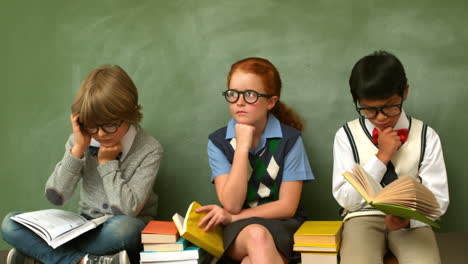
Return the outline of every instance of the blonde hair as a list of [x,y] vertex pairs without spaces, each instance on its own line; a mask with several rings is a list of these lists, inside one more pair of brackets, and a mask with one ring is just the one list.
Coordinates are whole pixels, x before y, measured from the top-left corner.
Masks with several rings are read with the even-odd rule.
[[285,105],[280,99],[282,87],[281,79],[278,71],[274,65],[269,61],[263,58],[251,57],[235,62],[237,63],[232,64],[227,80],[228,88],[230,83],[233,73],[239,70],[248,73],[252,73],[260,77],[263,81],[267,93],[278,96],[278,100],[275,105],[270,111],[279,121],[296,129],[302,131],[304,126],[301,117],[291,108]]
[[127,73],[120,67],[116,65],[102,65],[89,73],[82,81],[78,92],[71,108],[73,114],[80,114],[79,121],[86,126],[93,126],[97,124],[117,120],[124,120],[131,123],[136,124],[140,122],[142,118],[141,107],[138,103],[138,93],[135,85]]

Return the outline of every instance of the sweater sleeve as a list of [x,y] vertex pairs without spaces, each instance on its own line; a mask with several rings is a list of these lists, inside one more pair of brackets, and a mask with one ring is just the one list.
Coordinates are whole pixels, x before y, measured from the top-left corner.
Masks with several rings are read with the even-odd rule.
[[63,157],[61,161],[56,165],[54,170],[51,175],[48,179],[45,188],[45,196],[52,204],[57,205],[62,205],[66,203],[72,196],[80,179],[81,179],[84,165],[84,159],[77,158],[70,153],[70,151],[74,143],[73,135],[71,135],[68,140],[65,146],[65,152]]
[[103,186],[111,207],[112,213],[115,215],[122,215],[137,216],[143,208],[152,189],[159,169],[163,151],[162,147],[158,142],[155,148],[144,156],[140,161],[138,168],[134,171],[133,175],[123,177],[123,172],[120,170],[119,161],[116,160],[110,161],[98,166],[98,171],[103,181]]

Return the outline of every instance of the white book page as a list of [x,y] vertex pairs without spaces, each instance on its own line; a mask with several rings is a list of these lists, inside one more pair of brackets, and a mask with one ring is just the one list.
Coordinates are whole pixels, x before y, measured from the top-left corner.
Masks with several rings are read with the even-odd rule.
[[104,215],[104,216],[94,219],[90,220],[84,224],[69,231],[60,235],[60,236],[56,238],[48,244],[54,249],[63,244],[69,241],[90,230],[95,228],[99,225],[106,221],[107,219],[111,217],[111,215]]
[[17,215],[11,218],[16,221],[38,230],[42,233],[42,232],[46,232],[45,234],[48,238],[48,240],[52,240],[58,236],[69,231],[70,230],[82,225],[88,221],[85,218],[75,213],[70,212],[62,210],[54,209],[47,209],[38,211],[23,213]]
[[184,217],[183,217],[177,213],[175,213],[172,218],[172,219],[176,226],[178,230],[180,235],[182,236],[185,232],[184,227]]
[[373,194],[374,198],[377,194],[378,193],[383,189],[381,185],[375,179],[368,175],[367,174],[367,179],[371,187],[373,192]]

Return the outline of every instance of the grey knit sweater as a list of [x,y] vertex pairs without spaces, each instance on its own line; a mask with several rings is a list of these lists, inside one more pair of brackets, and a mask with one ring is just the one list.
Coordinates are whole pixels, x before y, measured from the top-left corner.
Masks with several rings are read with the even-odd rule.
[[156,217],[158,198],[153,191],[153,185],[156,179],[163,151],[161,144],[154,138],[145,132],[141,127],[137,127],[137,131],[132,146],[123,160],[115,160],[99,165],[97,158],[86,151],[81,159],[75,157],[69,152],[74,143],[74,136],[70,136],[66,144],[64,157],[56,166],[52,174],[47,181],[45,191],[47,199],[54,205],[63,205],[73,194],[79,182],[81,181],[80,206],[80,212],[94,218],[106,214],[119,215],[123,214],[140,218],[146,222]]

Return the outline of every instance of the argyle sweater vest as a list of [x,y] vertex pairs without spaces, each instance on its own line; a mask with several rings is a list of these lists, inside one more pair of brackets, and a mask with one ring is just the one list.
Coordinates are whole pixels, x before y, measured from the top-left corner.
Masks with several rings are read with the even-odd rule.
[[[392,167],[387,165],[387,174],[389,169],[393,170],[397,177],[399,176],[408,175],[419,178],[420,183],[422,181],[419,175],[419,171],[424,155],[426,139],[427,125],[415,118],[408,117],[409,123],[409,132],[407,140],[397,151],[394,155],[391,161]],[[378,146],[373,143],[372,136],[366,128],[363,117],[349,122],[343,126],[353,151],[354,158],[355,162],[363,166],[372,156],[377,154],[378,150]],[[365,215],[369,215],[384,214],[379,211],[369,206],[366,206],[354,212],[347,212],[345,219],[356,216]]]
[[[265,147],[255,154],[249,153],[249,162],[250,166],[249,170],[250,178],[249,176],[247,195],[244,203],[243,208],[251,208],[259,205],[278,200],[283,174],[284,161],[286,156],[295,144],[301,133],[293,128],[280,123],[282,131],[282,138],[267,138]],[[236,138],[226,139],[226,135],[227,127],[223,127],[209,135],[209,138],[215,146],[219,148],[224,154],[228,161],[232,164],[236,147]],[[296,215],[304,216],[302,207],[299,205]]]

